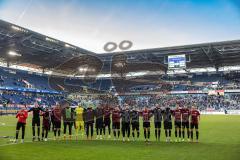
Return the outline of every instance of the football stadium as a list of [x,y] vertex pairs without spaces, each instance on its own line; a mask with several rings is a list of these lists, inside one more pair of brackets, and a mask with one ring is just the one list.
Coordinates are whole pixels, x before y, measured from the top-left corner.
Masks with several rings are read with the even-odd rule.
[[71,0],[48,1],[18,0],[0,1],[0,160],[41,160],[56,159],[121,160],[163,159],[226,160],[238,160],[240,155],[240,33],[239,2],[235,0],[223,1],[210,0],[206,1],[191,0],[187,1],[149,0],[116,1],[100,0],[81,1]]

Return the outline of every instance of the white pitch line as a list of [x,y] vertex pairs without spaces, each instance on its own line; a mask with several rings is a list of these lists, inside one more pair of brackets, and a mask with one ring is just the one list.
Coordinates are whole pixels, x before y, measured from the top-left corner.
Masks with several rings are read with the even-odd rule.
[[[12,145],[23,144],[23,143],[6,143],[8,144],[4,144],[0,145],[0,147]],[[32,141],[24,141],[24,143],[28,143],[32,143]]]
[[[24,141],[24,143],[18,142],[20,143],[9,143],[0,145],[0,147],[2,147],[12,145],[22,144],[27,143],[35,143],[32,141]],[[53,141],[52,139],[54,138],[48,138],[48,140]],[[64,136],[61,136],[60,139],[64,138]],[[81,136],[81,134],[78,134],[77,136]],[[74,137],[77,135],[72,135],[72,137]],[[59,140],[56,140],[57,143]],[[66,137],[67,137],[67,136],[66,135]],[[19,138],[19,140],[20,140],[20,139]],[[79,140],[80,140],[80,139],[79,138]]]

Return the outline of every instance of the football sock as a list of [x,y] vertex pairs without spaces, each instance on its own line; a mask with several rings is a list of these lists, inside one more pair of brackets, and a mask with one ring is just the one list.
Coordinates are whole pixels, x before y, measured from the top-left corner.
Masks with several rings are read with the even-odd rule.
[[158,132],[156,128],[155,130],[155,136],[156,140],[158,137],[158,133],[156,132]]
[[97,127],[96,132],[98,136],[99,134],[99,129]]
[[58,131],[58,135],[60,138],[60,128]]
[[199,131],[196,131],[196,138],[198,141],[199,135]]
[[16,139],[18,139],[19,131],[18,129],[16,132]]
[[103,129],[101,127],[100,131],[100,135],[102,135],[102,133]]
[[86,134],[88,138],[89,136],[89,126],[87,126]]
[[144,136],[146,140],[146,130],[144,130]]
[[37,127],[38,137],[40,137],[40,127]]
[[113,131],[114,137],[116,137],[116,131],[115,130]]
[[118,130],[118,139],[120,136],[120,130]]
[[35,127],[33,125],[32,130],[33,137],[35,137]]
[[125,137],[125,129],[123,129],[122,132],[122,136]]
[[57,132],[55,128],[54,130],[54,135],[56,138],[56,132]]
[[48,136],[48,130],[46,130],[45,137],[46,139]]
[[93,125],[91,125],[91,137],[93,137]]
[[25,124],[22,128],[22,139],[24,139],[25,133]]
[[106,131],[105,127],[104,126],[103,131],[104,136]]
[[161,130],[158,130],[158,140],[160,140],[160,138]]
[[44,137],[44,130],[42,130],[42,140]]
[[129,139],[130,136],[130,128],[127,129],[127,135]]
[[111,129],[109,125],[108,130],[109,136],[111,133]]

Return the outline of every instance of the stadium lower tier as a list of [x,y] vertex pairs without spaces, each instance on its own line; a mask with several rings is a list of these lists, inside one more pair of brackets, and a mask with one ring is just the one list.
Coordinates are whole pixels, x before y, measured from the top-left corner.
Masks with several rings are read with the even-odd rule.
[[7,91],[0,91],[0,107],[9,106],[14,107],[18,105],[23,105],[25,104],[30,105],[37,101],[42,105],[44,106],[48,106],[55,105],[57,101],[58,102],[61,101],[64,97],[63,95],[57,94],[51,94],[37,93],[25,92]]
[[121,107],[127,104],[132,108],[137,108],[141,109],[145,107],[151,108],[159,105],[162,107],[169,107],[174,108],[178,103],[182,107],[190,107],[194,104],[201,111],[220,111],[224,112],[226,110],[240,110],[240,94],[236,93],[227,93],[223,95],[194,94],[184,94],[162,95],[120,95],[122,96],[116,95],[82,95],[67,96],[55,94],[26,93],[11,91],[0,92],[0,112],[3,114],[10,113],[14,113],[18,110],[25,104],[29,107],[33,105],[37,101],[42,107],[46,108],[50,108],[56,105],[56,103],[65,100],[69,101],[71,106],[76,106],[79,104],[85,108],[86,108],[90,105],[95,109],[98,105],[107,104],[113,107],[118,105]]

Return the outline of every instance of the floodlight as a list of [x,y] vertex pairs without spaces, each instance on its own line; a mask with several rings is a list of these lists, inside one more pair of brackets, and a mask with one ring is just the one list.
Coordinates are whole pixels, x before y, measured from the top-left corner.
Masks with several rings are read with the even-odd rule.
[[20,56],[22,55],[18,53],[15,51],[10,51],[9,50],[8,55],[13,56]]

